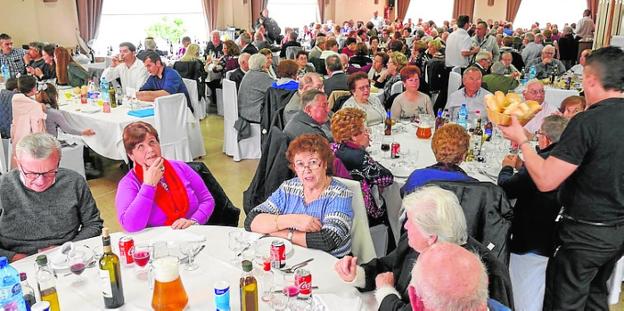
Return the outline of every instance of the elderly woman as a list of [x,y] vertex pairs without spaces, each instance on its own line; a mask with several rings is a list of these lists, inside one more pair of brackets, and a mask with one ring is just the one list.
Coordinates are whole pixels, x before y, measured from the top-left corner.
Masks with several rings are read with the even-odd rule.
[[204,81],[207,75],[204,69],[204,63],[199,57],[200,47],[196,44],[189,44],[185,49],[184,55],[180,59],[174,63],[173,68],[179,73],[182,78],[190,79],[197,82],[198,100],[204,97],[205,93],[205,85]]
[[559,109],[559,113],[564,117],[569,120],[577,114],[584,111],[586,108],[586,101],[584,97],[580,96],[569,96],[562,101]]
[[381,76],[385,75],[387,63],[389,58],[387,54],[383,52],[379,52],[374,55],[373,62],[370,69],[368,73],[368,79],[371,80],[376,88],[383,89],[385,84],[385,80],[381,82],[378,82]]
[[125,126],[123,134],[123,143],[128,156],[134,163],[134,167],[119,181],[115,202],[119,222],[124,230],[128,232],[135,232],[150,227],[167,225],[174,229],[184,229],[192,225],[206,223],[213,212],[215,203],[213,198],[202,179],[194,170],[182,161],[166,160],[161,156],[161,152],[158,133],[149,123],[138,121]]
[[411,117],[417,116],[421,114],[428,114],[433,116],[434,114],[432,103],[429,96],[419,91],[421,71],[417,66],[406,66],[401,70],[400,74],[404,87],[405,91],[397,96],[394,100],[391,107],[391,115],[393,119],[398,119],[402,116]]
[[384,88],[384,97],[386,100],[390,98],[391,95],[392,85],[397,82],[401,81],[400,71],[407,63],[407,58],[403,53],[399,52],[390,52],[389,55],[389,59],[387,65],[387,70],[385,76],[380,77],[381,80],[385,81]]
[[378,206],[379,197],[375,197],[374,192],[376,185],[379,194],[386,187],[393,183],[393,175],[389,170],[379,163],[374,160],[366,150],[370,142],[369,131],[366,125],[366,113],[360,109],[354,108],[342,108],[332,117],[331,124],[331,129],[335,143],[331,146],[335,154],[343,163],[351,175],[353,179],[359,181],[361,185],[370,226],[386,222],[386,211],[384,206]]
[[351,247],[351,229],[353,218],[353,212],[351,207],[352,193],[346,186],[330,176],[331,168],[334,156],[326,139],[319,135],[313,134],[305,134],[298,137],[289,144],[287,152],[289,166],[295,173],[297,177],[286,181],[263,203],[252,209],[247,215],[244,225],[246,230],[270,235],[285,238],[298,245],[305,247],[323,250],[337,257],[342,257],[350,253]]
[[292,91],[296,91],[300,84],[296,81],[299,67],[296,61],[287,59],[280,62],[277,68],[278,80],[273,82],[271,86],[272,88]]
[[476,181],[460,168],[459,165],[465,158],[469,147],[470,136],[463,127],[456,124],[446,124],[435,131],[432,139],[431,146],[437,163],[426,168],[418,169],[411,173],[405,184],[401,189],[401,194],[406,195],[414,191],[418,188],[432,181]]
[[266,58],[265,69],[267,73],[272,79],[277,80],[277,76],[275,68],[274,68],[276,64],[273,63],[273,54],[271,50],[267,48],[265,48],[260,50],[259,49],[258,53],[265,56]]
[[238,112],[240,117],[245,119],[250,122],[259,123],[261,118],[261,110],[267,90],[272,84],[274,80],[266,73],[266,64],[267,58],[263,55],[259,53],[252,55],[249,59],[249,70],[244,76],[241,82],[238,93]]
[[356,108],[365,112],[366,125],[371,126],[384,123],[386,115],[385,109],[379,100],[377,96],[370,96],[370,87],[367,74],[360,72],[349,76],[348,83],[349,88],[353,96],[343,103],[342,109],[347,108]]

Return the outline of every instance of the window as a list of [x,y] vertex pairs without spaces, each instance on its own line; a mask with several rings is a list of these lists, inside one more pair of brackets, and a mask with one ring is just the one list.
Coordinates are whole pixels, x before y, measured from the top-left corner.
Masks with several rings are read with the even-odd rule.
[[587,0],[551,0],[547,1],[541,0],[523,0],[521,4],[513,26],[516,28],[530,28],[533,23],[539,22],[541,28],[545,27],[546,23],[557,24],[560,32],[563,28],[564,24],[569,24],[576,23],[581,19],[583,11],[587,8]]
[[318,7],[318,0],[270,0],[268,3],[267,8],[269,12],[269,16],[277,21],[278,25],[284,30],[285,27],[297,28],[302,29],[303,25],[309,25],[310,23],[317,22],[319,18]]
[[[96,41],[93,45],[97,55],[105,54],[108,46],[112,46],[114,55],[118,49],[118,44],[125,41],[131,42],[137,45],[147,36],[146,29],[151,25],[160,22],[165,18],[170,25],[175,19],[181,19],[183,23],[180,28],[184,30],[180,36],[190,36],[193,42],[197,40],[205,41],[208,35],[206,27],[204,14],[200,0],[178,0],[174,2],[167,0],[104,0],[99,30]],[[169,47],[166,40],[155,38],[159,49],[168,51]],[[174,39],[173,45],[177,50],[178,41]]]
[[425,21],[433,20],[437,26],[442,26],[442,21],[450,21],[452,18],[453,6],[454,0],[439,0],[435,1],[435,6],[430,0],[411,0],[404,21],[405,23],[408,18],[412,18],[412,23],[417,23],[418,19],[421,18]]

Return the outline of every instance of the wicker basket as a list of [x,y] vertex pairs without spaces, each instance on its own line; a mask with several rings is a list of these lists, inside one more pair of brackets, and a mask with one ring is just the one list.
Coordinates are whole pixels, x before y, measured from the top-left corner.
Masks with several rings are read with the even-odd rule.
[[[488,118],[493,124],[507,126],[511,124],[511,115],[492,110],[487,107],[487,112]],[[518,118],[518,120],[523,126],[527,124],[542,108],[540,104],[534,101],[527,101],[526,103],[530,109],[526,114]]]

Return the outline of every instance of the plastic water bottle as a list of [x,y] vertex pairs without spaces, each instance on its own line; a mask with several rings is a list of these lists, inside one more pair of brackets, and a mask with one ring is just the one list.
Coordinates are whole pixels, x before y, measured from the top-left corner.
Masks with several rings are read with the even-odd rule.
[[530,66],[529,73],[529,81],[536,78],[536,74],[537,76],[535,65],[531,65],[533,66]]
[[0,259],[0,310],[9,310],[26,311],[26,307],[20,282],[20,278],[17,270],[8,264],[8,259],[3,256]]
[[460,106],[459,110],[457,124],[463,127],[467,130],[468,124],[468,111],[465,103]]
[[109,84],[104,76],[103,75],[100,79],[100,95],[103,101],[109,101]]
[[88,84],[88,88],[87,97],[88,104],[93,104],[96,96],[96,91],[95,82],[92,80],[90,80]]
[[6,64],[2,64],[0,68],[1,73],[5,83],[10,77],[10,72],[8,66]]

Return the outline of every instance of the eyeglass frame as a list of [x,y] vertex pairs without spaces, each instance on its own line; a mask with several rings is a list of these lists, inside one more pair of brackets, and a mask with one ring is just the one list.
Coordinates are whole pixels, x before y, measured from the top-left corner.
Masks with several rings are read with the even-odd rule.
[[[304,171],[306,168],[312,171],[319,169],[322,166],[323,162],[321,159],[312,159],[309,161],[304,165],[303,166],[303,161],[298,162],[294,162],[292,165],[295,171]],[[318,161],[314,168],[313,165],[314,164],[310,163],[314,161]]]
[[[46,172],[25,172],[22,166],[18,165],[20,171],[23,175],[25,179],[32,182],[40,178],[41,177],[46,178],[50,178],[55,177],[59,170],[60,160],[56,163],[56,168]],[[32,176],[33,175],[37,176],[33,178],[28,176]]]

